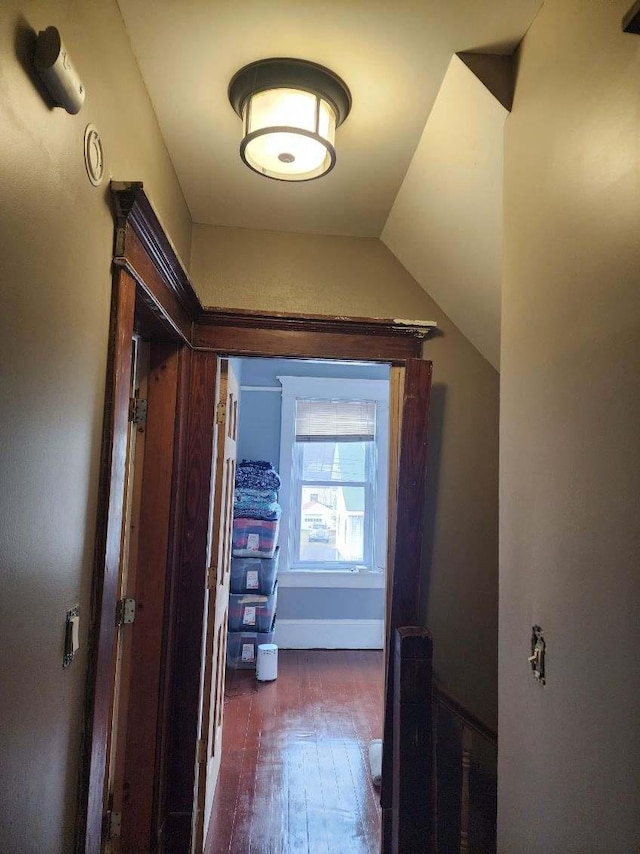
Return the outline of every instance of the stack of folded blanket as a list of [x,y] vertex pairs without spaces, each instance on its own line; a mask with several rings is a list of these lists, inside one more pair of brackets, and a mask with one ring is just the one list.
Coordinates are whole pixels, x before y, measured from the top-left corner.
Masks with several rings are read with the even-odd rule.
[[271,462],[244,460],[236,468],[236,487],[234,505],[233,556],[273,557],[276,548],[281,508],[277,501],[277,491],[282,483]]
[[258,461],[244,460],[237,465],[236,474],[236,489],[270,490],[275,491],[279,490],[281,485],[281,479],[271,463],[266,461]]
[[246,518],[263,519],[272,521],[280,518],[281,512],[281,508],[277,501],[277,494],[274,490],[244,489],[240,489],[236,488],[234,504],[234,516]]

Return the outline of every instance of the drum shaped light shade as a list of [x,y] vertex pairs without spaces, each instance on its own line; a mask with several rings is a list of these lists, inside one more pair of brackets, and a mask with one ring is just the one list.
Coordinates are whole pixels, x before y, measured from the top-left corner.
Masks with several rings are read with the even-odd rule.
[[334,144],[336,127],[344,121],[351,107],[351,96],[344,82],[331,71],[314,63],[296,59],[266,59],[247,65],[234,76],[229,87],[229,99],[234,109],[243,120],[243,137],[240,147],[241,158],[249,167],[260,174],[273,179],[288,181],[308,181],[326,174],[335,166],[336,156]]

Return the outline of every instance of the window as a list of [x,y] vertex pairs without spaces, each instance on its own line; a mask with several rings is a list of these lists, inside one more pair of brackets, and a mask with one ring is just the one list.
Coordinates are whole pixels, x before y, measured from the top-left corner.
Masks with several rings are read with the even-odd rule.
[[364,380],[279,377],[283,387],[281,447],[280,464],[282,483],[281,499],[283,514],[280,540],[287,569],[307,571],[382,572],[385,564],[387,505],[388,383],[382,380]]

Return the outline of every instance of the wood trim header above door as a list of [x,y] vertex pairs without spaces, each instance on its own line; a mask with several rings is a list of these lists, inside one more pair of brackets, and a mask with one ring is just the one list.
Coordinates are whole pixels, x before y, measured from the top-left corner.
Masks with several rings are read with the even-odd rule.
[[111,189],[116,228],[115,234],[113,264],[116,269],[125,269],[136,281],[136,331],[153,334],[155,338],[173,340],[178,339],[187,344],[191,343],[193,321],[202,313],[202,306],[184,268],[145,193],[141,182],[111,182]]
[[[187,273],[152,205],[144,190],[142,182],[119,182],[111,181],[111,189],[116,225],[114,255],[114,265],[124,265],[139,257],[139,247],[143,250],[156,267],[166,289],[172,293],[176,301],[191,320],[195,320],[203,311],[202,305],[190,281]],[[142,246],[132,246],[132,236],[134,235]]]
[[309,357],[312,350],[317,358],[360,360],[402,363],[411,358],[421,358],[423,333],[394,324],[390,319],[275,313],[214,308],[206,308],[194,328],[193,345],[195,349],[204,349],[231,355],[301,358]]
[[116,226],[113,265],[127,269],[139,285],[140,318],[159,333],[162,327],[170,338],[178,337],[196,349],[229,355],[304,358],[319,358],[379,361],[402,364],[409,358],[420,358],[423,340],[430,330],[428,325],[411,326],[408,322],[391,319],[257,311],[231,308],[203,307],[183,265],[152,206],[141,182],[111,182],[111,188]]

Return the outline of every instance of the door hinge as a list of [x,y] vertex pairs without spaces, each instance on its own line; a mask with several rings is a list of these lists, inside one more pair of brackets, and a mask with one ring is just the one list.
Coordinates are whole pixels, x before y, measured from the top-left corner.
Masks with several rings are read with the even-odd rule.
[[210,567],[207,571],[207,589],[212,589],[216,586],[217,580],[217,567]]
[[145,399],[135,397],[131,397],[129,401],[129,421],[135,424],[142,424],[146,423],[147,413],[147,400]]
[[226,419],[226,403],[221,402],[217,404],[216,411],[216,423],[220,425],[225,423]]
[[135,620],[136,608],[136,600],[132,598],[125,598],[118,601],[116,612],[116,625],[120,626],[128,624],[132,624]]
[[206,762],[207,744],[206,740],[200,739],[197,743],[197,755],[196,759],[198,764],[202,764]]
[[117,813],[110,810],[104,815],[104,835],[107,840],[115,839],[121,837],[121,829],[122,817],[121,813]]

